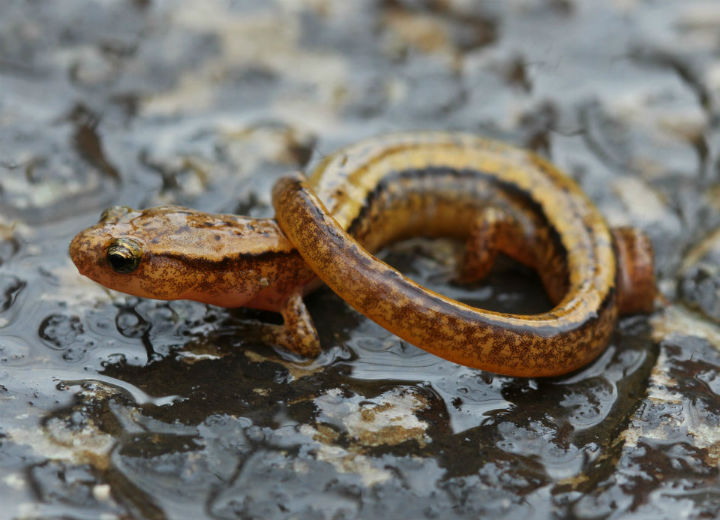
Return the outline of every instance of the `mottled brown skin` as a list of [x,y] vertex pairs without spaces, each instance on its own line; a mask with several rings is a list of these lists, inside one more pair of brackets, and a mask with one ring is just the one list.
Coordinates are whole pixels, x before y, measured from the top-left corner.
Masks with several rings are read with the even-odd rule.
[[[465,365],[508,375],[533,377],[561,375],[581,367],[595,358],[607,345],[619,312],[650,311],[655,293],[650,242],[638,231],[620,230],[612,235],[601,215],[574,182],[545,161],[529,152],[464,134],[424,133],[389,136],[378,142],[361,143],[327,159],[306,182],[302,177],[281,179],[274,188],[273,201],[280,226],[308,264],[329,287],[360,312],[407,341],[441,357]],[[485,274],[498,250],[536,269],[556,307],[548,312],[535,315],[504,314],[473,308],[423,288],[369,253],[391,240],[415,234],[467,236],[470,242],[465,278]],[[624,264],[617,271],[615,248]]]
[[[274,220],[207,214],[172,206],[139,211],[111,207],[97,225],[75,236],[69,251],[80,272],[105,286],[142,297],[165,299],[188,299],[229,307],[245,306],[281,312],[285,326],[263,325],[263,339],[307,356],[318,355],[321,344],[301,297],[317,285],[313,271],[351,305],[403,338],[442,357],[474,367],[510,375],[541,376],[564,374],[589,362],[605,347],[619,311],[648,312],[654,299],[651,247],[642,233],[627,229],[610,232],[601,216],[575,184],[549,164],[531,153],[469,135],[450,133],[408,133],[366,140],[333,154],[320,164],[306,183],[294,178],[277,183],[273,199],[279,221],[289,240]],[[496,313],[468,307],[420,287],[368,253],[396,240],[412,236],[452,236],[466,239],[468,245],[461,280],[479,279],[487,273],[499,251],[537,270],[555,307],[548,313],[527,316]],[[613,243],[622,262],[617,273]],[[118,251],[124,272],[116,272]],[[138,258],[128,268],[124,256]]]
[[[287,348],[305,356],[316,356],[321,350],[311,318],[302,301],[305,292],[312,288],[316,277],[285,237],[273,219],[257,219],[232,215],[215,215],[173,206],[163,206],[140,211],[122,207],[111,208],[103,213],[98,224],[78,234],[70,243],[70,255],[80,273],[107,287],[137,296],[164,300],[187,299],[227,307],[249,307],[282,313],[286,326],[263,324],[260,333],[264,340]],[[136,268],[129,273],[115,272],[108,260],[108,249],[120,240],[131,240],[140,247],[141,259]]]

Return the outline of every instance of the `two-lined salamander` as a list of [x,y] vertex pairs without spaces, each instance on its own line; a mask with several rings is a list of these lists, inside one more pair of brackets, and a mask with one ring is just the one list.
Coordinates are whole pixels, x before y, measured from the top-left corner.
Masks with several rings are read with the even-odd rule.
[[[549,376],[570,372],[593,360],[606,346],[619,313],[651,311],[655,294],[651,247],[644,234],[627,228],[611,231],[598,211],[572,180],[531,152],[466,134],[420,132],[390,135],[359,142],[326,158],[306,181],[295,177],[279,181],[274,191],[276,220],[207,214],[172,206],[139,211],[116,207],[106,211],[99,223],[74,237],[69,252],[80,272],[105,286],[141,297],[165,299],[189,299],[227,307],[245,306],[280,312],[286,321],[283,326],[267,325],[266,338],[304,355],[316,355],[320,348],[317,334],[301,298],[317,285],[314,272],[353,307],[413,344],[452,361],[498,373],[522,376]],[[468,247],[461,277],[469,281],[485,275],[499,251],[535,269],[555,307],[538,315],[505,314],[473,308],[424,289],[368,254],[391,242],[411,236],[448,236],[466,239]]]

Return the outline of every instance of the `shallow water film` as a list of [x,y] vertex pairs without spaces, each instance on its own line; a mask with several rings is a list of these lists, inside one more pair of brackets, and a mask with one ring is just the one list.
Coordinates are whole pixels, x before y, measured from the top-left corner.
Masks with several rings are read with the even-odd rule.
[[[0,18],[0,519],[128,519],[713,518],[720,513],[720,6],[715,1],[569,0],[375,0],[369,1],[121,0],[5,1]],[[270,187],[281,174],[309,168],[340,146],[383,132],[421,129],[466,130],[529,148],[549,158],[576,179],[612,225],[632,225],[647,231],[655,245],[658,282],[664,303],[655,314],[622,319],[608,349],[591,365],[566,377],[540,380],[503,377],[455,365],[410,346],[356,313],[325,288],[306,298],[326,351],[310,365],[251,338],[252,319],[277,320],[272,314],[217,308],[195,303],[142,300],[107,290],[78,275],[66,252],[71,237],[115,203],[140,208],[172,203],[209,211],[271,216]],[[454,285],[456,244],[415,239],[386,249],[382,257],[428,287],[477,306],[513,312],[540,312],[549,306],[536,274],[502,261],[487,280],[471,286]]]

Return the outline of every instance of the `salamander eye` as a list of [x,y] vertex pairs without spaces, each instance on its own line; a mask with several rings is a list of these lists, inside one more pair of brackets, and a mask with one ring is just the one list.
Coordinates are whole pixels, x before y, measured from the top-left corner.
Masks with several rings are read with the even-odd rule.
[[114,271],[118,273],[125,274],[129,273],[135,270],[140,263],[142,256],[142,249],[139,243],[131,239],[121,238],[112,241],[107,250],[106,257],[108,262]]
[[113,206],[104,210],[101,214],[98,223],[103,222],[109,219],[117,220],[123,216],[133,211],[131,207],[125,206]]

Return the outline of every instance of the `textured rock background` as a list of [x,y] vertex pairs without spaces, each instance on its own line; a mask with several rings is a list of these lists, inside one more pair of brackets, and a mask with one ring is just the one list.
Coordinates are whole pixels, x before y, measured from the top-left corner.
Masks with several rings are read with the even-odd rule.
[[[435,0],[333,1],[128,0],[4,1],[0,18],[0,499],[0,518],[616,518],[712,518],[720,512],[720,270],[720,5],[712,1]],[[499,377],[444,362],[400,341],[353,312],[325,289],[308,299],[327,353],[307,367],[243,338],[251,312],[224,310],[191,303],[142,301],[104,290],[77,275],[66,254],[68,240],[111,203],[141,207],[171,202],[207,210],[269,215],[269,189],[276,178],[362,137],[400,129],[463,129],[510,141],[545,154],[578,180],[612,224],[632,224],[648,231],[656,247],[660,286],[668,304],[653,316],[624,319],[609,349],[594,364],[564,379],[530,380]],[[533,275],[509,265],[477,287],[452,286],[452,245],[418,241],[392,247],[384,256],[426,285],[483,307],[532,312],[548,305]]]

